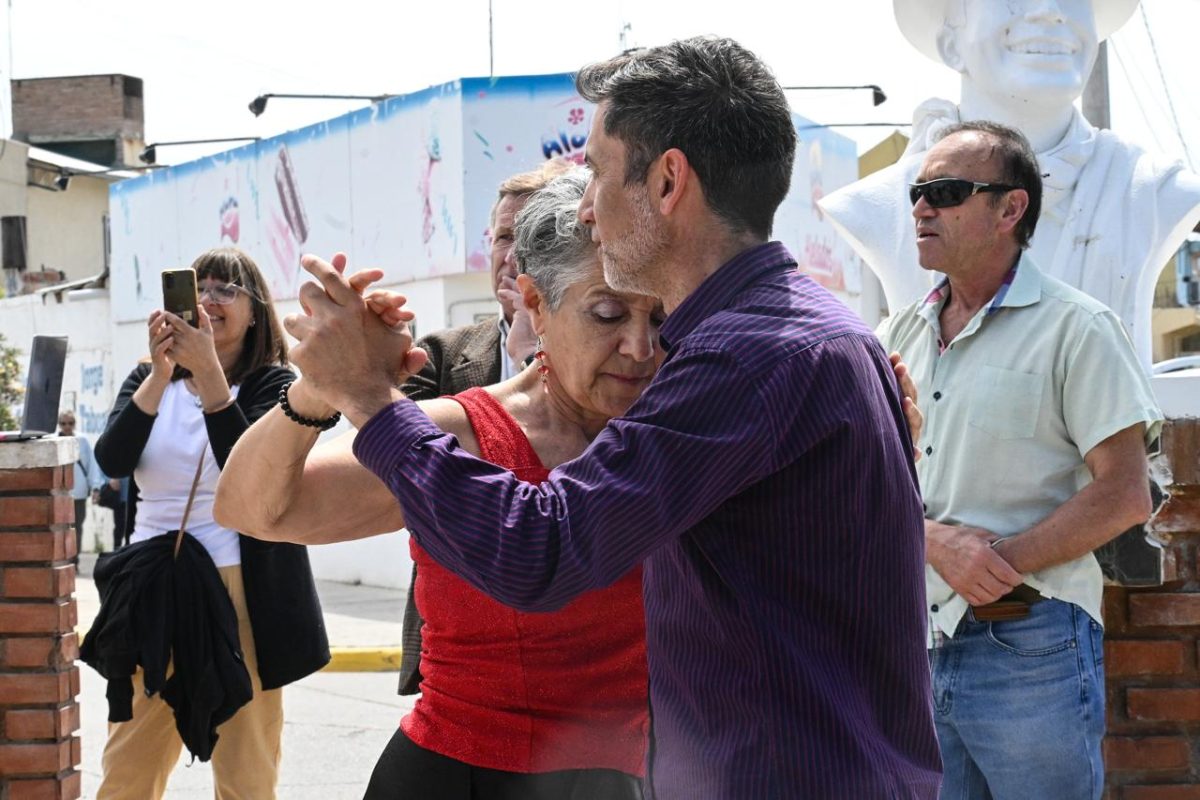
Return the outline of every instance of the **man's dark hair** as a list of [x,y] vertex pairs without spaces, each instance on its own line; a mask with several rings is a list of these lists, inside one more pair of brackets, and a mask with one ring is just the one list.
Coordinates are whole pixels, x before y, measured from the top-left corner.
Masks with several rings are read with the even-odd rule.
[[[994,142],[992,156],[999,156],[1002,172],[998,178],[999,182],[1023,189],[1028,193],[1029,204],[1015,230],[1018,245],[1022,248],[1028,248],[1040,215],[1043,188],[1041,175],[1034,151],[1026,137],[1016,129],[996,122],[977,120],[954,124],[947,128],[937,137],[938,141],[956,133],[974,132],[989,136]],[[995,194],[990,197],[993,205],[1000,203],[1003,195]]]
[[707,203],[735,232],[748,231],[764,239],[770,236],[775,212],[789,190],[797,138],[784,93],[770,71],[757,57],[731,39],[696,37],[657,47],[631,51],[606,61],[585,67],[575,76],[579,95],[595,103],[607,103],[604,132],[622,141],[626,149],[625,185],[644,182],[652,162],[672,147],[682,151],[699,177]]

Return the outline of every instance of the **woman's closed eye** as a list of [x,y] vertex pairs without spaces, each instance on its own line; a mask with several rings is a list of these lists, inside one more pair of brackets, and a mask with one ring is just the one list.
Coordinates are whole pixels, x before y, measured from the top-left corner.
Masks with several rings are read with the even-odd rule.
[[599,321],[605,323],[615,323],[624,320],[628,314],[628,309],[624,304],[614,301],[605,301],[594,305],[591,309],[592,315]]

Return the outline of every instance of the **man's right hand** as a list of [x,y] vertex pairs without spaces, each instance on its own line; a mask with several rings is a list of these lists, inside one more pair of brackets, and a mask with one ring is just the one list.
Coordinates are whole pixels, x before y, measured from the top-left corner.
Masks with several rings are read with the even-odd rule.
[[532,318],[525,304],[523,295],[517,287],[516,280],[506,275],[501,280],[501,284],[497,291],[497,297],[503,301],[507,301],[513,305],[514,311],[506,341],[506,351],[511,361],[518,371],[524,368],[524,362],[536,352],[537,335],[533,328]]
[[979,528],[949,525],[925,520],[926,560],[948,584],[972,606],[986,605],[998,599],[1023,582],[1023,576],[1009,565],[990,545],[997,537],[989,531]]
[[324,403],[342,411],[357,428],[377,412],[394,401],[395,385],[403,377],[420,369],[425,360],[425,352],[412,347],[412,338],[405,324],[391,327],[363,299],[360,293],[361,281],[351,282],[344,274],[347,258],[339,252],[329,263],[311,255],[302,257],[301,266],[319,280],[320,284],[306,283],[301,286],[298,297],[303,313],[285,316],[283,327],[299,341],[292,349],[292,359],[311,386],[313,393]]

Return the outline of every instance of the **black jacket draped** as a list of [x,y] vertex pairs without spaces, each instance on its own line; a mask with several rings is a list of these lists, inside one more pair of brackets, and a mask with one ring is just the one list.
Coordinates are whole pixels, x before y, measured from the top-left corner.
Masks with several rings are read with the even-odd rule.
[[[243,581],[263,690],[275,689],[300,679],[322,668],[331,658],[320,605],[306,549],[296,544],[264,542],[239,534]],[[132,476],[157,417],[143,413],[132,400],[134,392],[150,374],[150,364],[139,364],[125,380],[111,412],[104,432],[96,442],[95,456],[105,474],[115,478]],[[257,370],[242,381],[236,402],[214,413],[204,415],[209,440],[218,464],[222,469],[237,439],[249,426],[277,403],[280,388],[295,377],[285,367],[269,366]],[[126,512],[130,530],[135,519],[138,493],[135,481],[131,486]]]
[[[218,738],[216,729],[252,698],[252,686],[238,638],[237,614],[221,577],[202,544],[185,534],[177,558],[174,553],[175,535],[165,535],[127,547],[98,562],[95,578],[101,594],[102,607],[81,647],[80,657],[108,680],[109,722],[132,720],[133,674],[141,665],[147,693],[159,693],[174,712],[177,731],[188,750],[201,761],[209,761]],[[173,655],[173,668],[168,678],[167,671]]]

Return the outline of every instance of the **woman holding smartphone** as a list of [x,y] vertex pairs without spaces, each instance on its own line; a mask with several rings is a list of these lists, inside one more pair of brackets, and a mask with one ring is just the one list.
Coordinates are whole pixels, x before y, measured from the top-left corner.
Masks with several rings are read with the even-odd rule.
[[[212,755],[216,797],[275,798],[283,720],[281,687],[321,668],[330,656],[306,549],[299,545],[263,543],[216,524],[211,513],[217,480],[234,443],[252,423],[277,403],[280,389],[295,378],[287,366],[287,347],[265,282],[255,263],[238,249],[226,248],[204,252],[192,265],[198,297],[195,325],[168,311],[155,311],[148,319],[149,359],[137,365],[125,381],[94,452],[106,475],[133,478],[126,514],[132,522],[132,545],[179,529],[192,485],[197,483],[186,531],[202,544],[236,611],[239,641],[253,689],[253,698],[217,730],[219,738]],[[135,676],[132,720],[111,724],[102,760],[103,776],[97,798],[161,799],[182,747],[171,709],[159,695],[145,697],[140,672]],[[175,272],[168,299],[173,301],[181,281],[188,295],[192,276]]]

